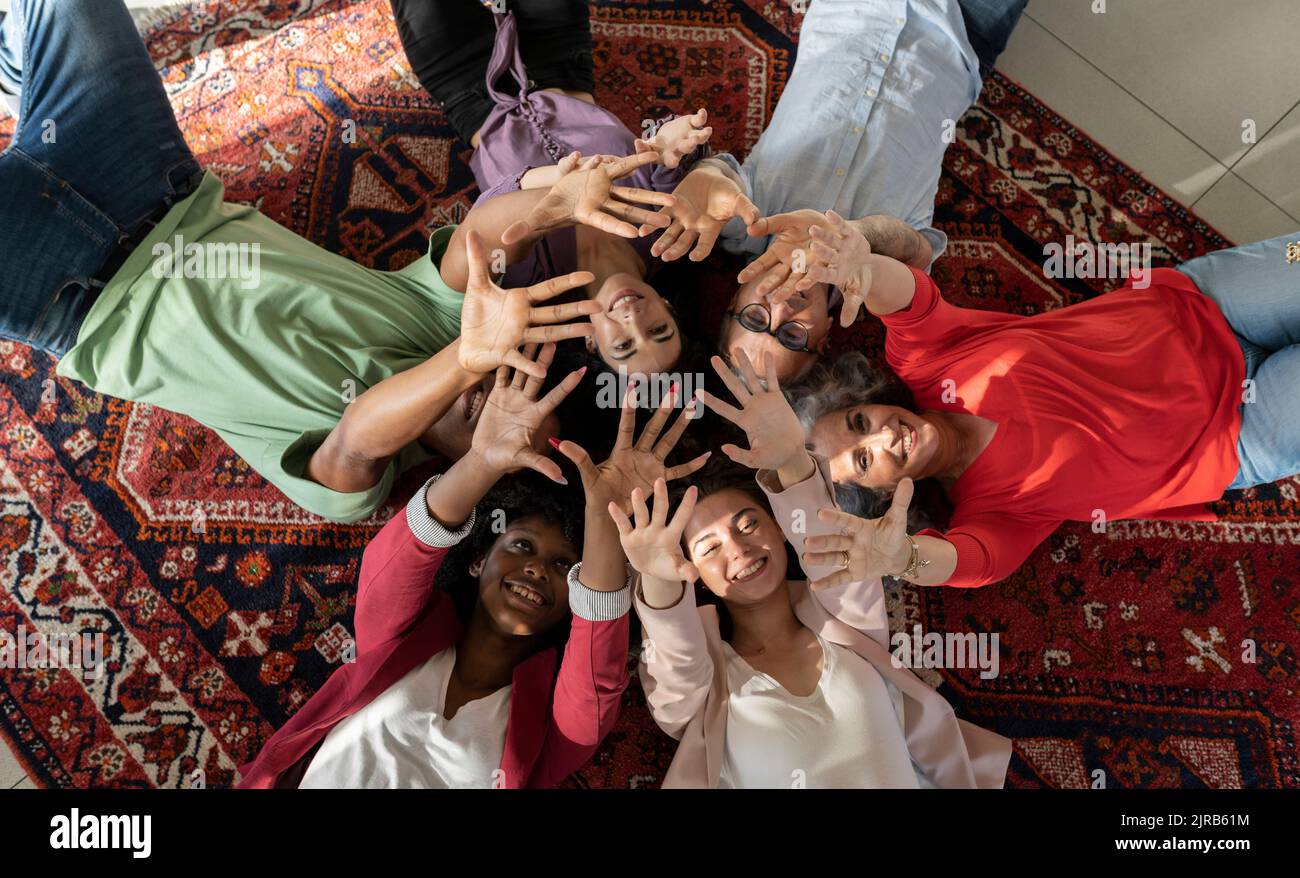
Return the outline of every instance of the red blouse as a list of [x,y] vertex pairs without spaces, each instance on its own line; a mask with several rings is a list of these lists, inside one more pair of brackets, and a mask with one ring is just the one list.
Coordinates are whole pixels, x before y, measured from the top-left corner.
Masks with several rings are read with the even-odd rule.
[[1172,269],[1155,269],[1148,289],[1124,287],[1085,302],[1028,317],[959,307],[945,301],[933,281],[915,268],[916,296],[908,308],[886,316],[886,360],[912,390],[919,409],[967,413],[998,422],[992,441],[948,491],[955,510],[947,533],[925,532],[949,540],[957,550],[957,567],[947,586],[974,587],[996,582],[1014,572],[1033,549],[1064,521],[1130,518],[1214,520],[1204,503],[1218,499],[1238,472],[1237,446],[1245,370],[1243,354],[1219,308],[1184,275]]

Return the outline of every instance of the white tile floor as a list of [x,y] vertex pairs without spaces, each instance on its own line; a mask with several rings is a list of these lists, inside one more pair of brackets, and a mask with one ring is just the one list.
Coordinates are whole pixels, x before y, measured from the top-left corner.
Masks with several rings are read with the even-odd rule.
[[1277,0],[1105,0],[1103,13],[1094,12],[1094,0],[1032,0],[998,67],[1118,157],[1187,206],[1233,241],[1240,243],[1300,231],[1300,27],[1300,1]]
[[20,764],[5,744],[0,743],[0,790],[4,790],[34,785]]
[[[1122,160],[1189,207],[1233,241],[1240,243],[1300,231],[1300,1],[1284,0],[1105,0],[1105,13],[1093,12],[1095,0],[1032,0],[998,67]],[[6,747],[0,745],[0,789],[35,787]],[[176,4],[174,0],[127,0],[127,5],[140,15]],[[1247,121],[1253,122],[1254,140],[1243,139]],[[11,0],[0,0],[0,11],[6,11]]]

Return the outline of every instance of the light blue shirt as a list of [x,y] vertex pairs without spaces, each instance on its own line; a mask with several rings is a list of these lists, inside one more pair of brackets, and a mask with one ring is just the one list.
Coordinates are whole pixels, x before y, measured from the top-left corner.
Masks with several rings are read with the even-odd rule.
[[[947,236],[931,226],[943,154],[962,115],[977,99],[981,85],[977,55],[970,45],[957,0],[812,0],[801,27],[795,67],[767,128],[743,164],[726,153],[716,156],[738,171],[749,188],[749,195],[764,216],[804,208],[835,211],[850,219],[879,213],[898,217],[929,239],[935,259],[946,249]],[[768,240],[747,237],[743,222],[734,218],[723,231],[723,248],[753,258],[765,251]]]

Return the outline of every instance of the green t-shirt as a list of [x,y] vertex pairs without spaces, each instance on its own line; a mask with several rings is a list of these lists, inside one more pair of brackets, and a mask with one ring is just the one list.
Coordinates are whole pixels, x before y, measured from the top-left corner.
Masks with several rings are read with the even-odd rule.
[[224,184],[209,172],[196,192],[172,208],[105,287],[80,328],[76,344],[57,365],[57,374],[83,382],[98,392],[182,413],[215,430],[248,463],[301,507],[327,518],[353,522],[381,506],[397,473],[432,456],[416,442],[404,449],[374,488],[354,493],[335,492],[304,477],[307,460],[342,416],[348,401],[386,378],[422,363],[458,337],[462,295],[442,282],[437,266],[455,226],[442,227],[431,236],[428,256],[395,273],[370,269],[319,247],[246,206],[223,202]]

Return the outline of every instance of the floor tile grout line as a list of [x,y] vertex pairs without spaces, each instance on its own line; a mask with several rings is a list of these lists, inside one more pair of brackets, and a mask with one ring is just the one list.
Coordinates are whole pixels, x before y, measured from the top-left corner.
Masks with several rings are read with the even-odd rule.
[[1300,220],[1290,214],[1290,212],[1278,205],[1267,195],[1258,189],[1248,181],[1239,175],[1233,173],[1232,175],[1239,181],[1281,212],[1284,216],[1300,224]]
[[1300,106],[1300,100],[1297,100],[1270,128],[1257,138],[1241,156],[1228,167],[1230,171],[1243,161],[1256,147],[1260,146],[1271,132],[1276,128],[1293,112]]
[[[1223,169],[1223,173],[1210,184],[1187,208],[1192,209],[1240,163],[1269,133],[1300,105],[1300,100],[1280,116],[1278,120],[1247,150],[1230,165],[1226,165],[1199,143],[1163,115],[1117,81],[1026,10],[1024,16],[1039,26],[1050,36],[1106,79],[1204,153],[1216,164]],[[1287,211],[1262,192],[1238,175],[1232,174],[1242,183],[1291,220],[1300,222]]]
[[1229,172],[1250,189],[1258,194],[1275,207],[1286,217],[1300,225],[1300,220],[1253,185],[1241,175],[1235,173],[1234,169],[1256,148],[1262,144],[1270,133],[1275,129],[1293,112],[1300,107],[1300,99],[1281,116],[1279,120],[1260,136],[1242,156],[1229,167]]
[[1236,173],[1230,171],[1212,185],[1193,203],[1188,207],[1194,209],[1196,205],[1209,194],[1211,190],[1221,183],[1226,177],[1230,176],[1249,189],[1291,221],[1300,226],[1300,220],[1245,179]]
[[1204,154],[1227,173],[1231,169],[1213,154],[1182,130],[1174,123],[1129,90],[1049,28],[1033,17],[1026,11],[1024,15],[1040,27],[1050,36],[1094,70],[1175,131]]

